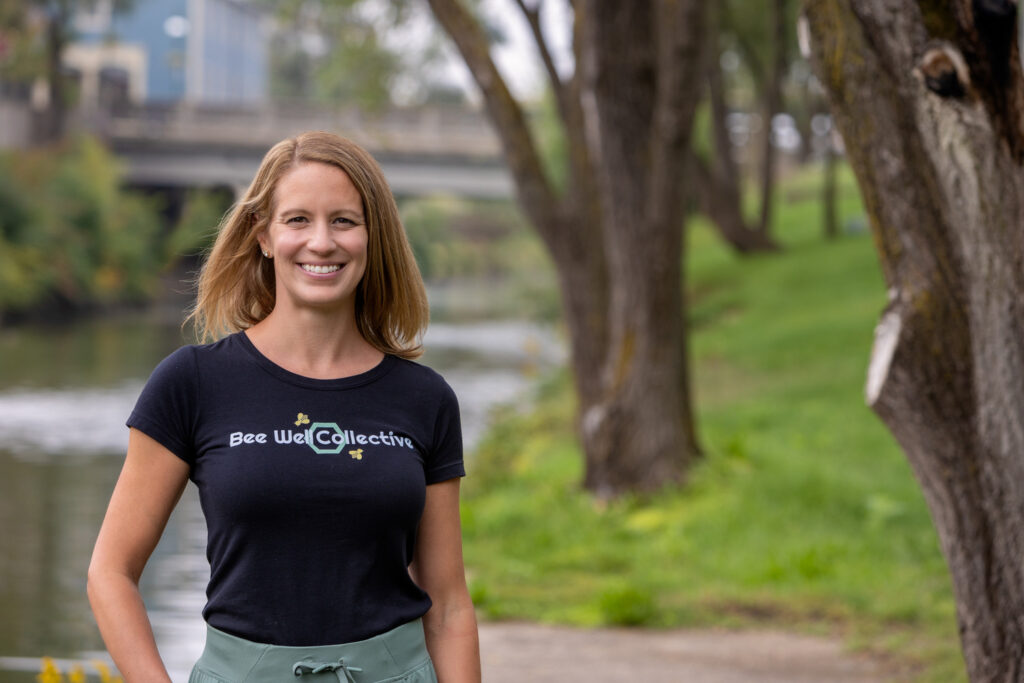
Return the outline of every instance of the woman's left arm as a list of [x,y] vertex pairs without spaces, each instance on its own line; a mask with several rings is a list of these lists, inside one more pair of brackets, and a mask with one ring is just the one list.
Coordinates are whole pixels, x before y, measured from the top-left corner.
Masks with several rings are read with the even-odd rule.
[[460,479],[452,479],[427,486],[425,506],[419,529],[414,560],[410,569],[417,583],[431,598],[433,605],[423,618],[426,643],[440,683],[480,683],[481,677],[478,630],[474,609],[466,584],[463,558],[459,504]]

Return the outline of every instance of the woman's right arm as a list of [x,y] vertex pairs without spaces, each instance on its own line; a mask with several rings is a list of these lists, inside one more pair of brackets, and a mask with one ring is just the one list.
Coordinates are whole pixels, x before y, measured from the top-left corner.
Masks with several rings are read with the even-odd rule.
[[88,596],[106,646],[126,682],[169,682],[170,678],[158,653],[152,630],[138,587],[142,571],[187,483],[190,466],[159,443],[134,427],[130,433],[126,460],[110,501],[93,553],[88,572]]

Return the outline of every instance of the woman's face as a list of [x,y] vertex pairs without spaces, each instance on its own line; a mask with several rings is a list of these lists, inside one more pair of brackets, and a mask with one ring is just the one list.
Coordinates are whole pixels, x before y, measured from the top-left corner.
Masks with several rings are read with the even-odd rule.
[[366,269],[368,236],[361,197],[346,173],[334,166],[316,162],[305,162],[290,169],[278,182],[273,199],[272,212],[268,226],[258,237],[261,248],[274,258],[276,310],[301,309],[348,309],[354,311],[355,293]]

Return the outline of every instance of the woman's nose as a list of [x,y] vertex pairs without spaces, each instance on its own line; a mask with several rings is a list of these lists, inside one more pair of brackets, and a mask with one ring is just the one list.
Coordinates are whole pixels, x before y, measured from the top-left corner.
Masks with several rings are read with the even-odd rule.
[[330,227],[326,221],[319,220],[314,223],[308,246],[311,250],[320,251],[330,251],[333,247],[333,241],[331,237]]

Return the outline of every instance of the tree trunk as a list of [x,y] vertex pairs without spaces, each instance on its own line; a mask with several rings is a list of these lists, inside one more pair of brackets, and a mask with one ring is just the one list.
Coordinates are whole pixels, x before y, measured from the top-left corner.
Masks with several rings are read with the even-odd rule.
[[740,253],[773,250],[779,248],[766,233],[751,228],[744,217],[740,187],[740,172],[733,155],[733,147],[727,127],[728,107],[723,86],[718,41],[717,10],[711,7],[708,28],[710,46],[707,73],[708,92],[711,109],[711,123],[714,146],[714,159],[708,164],[694,154],[694,185],[700,210],[711,220],[724,240]]
[[[682,210],[680,199],[696,98],[687,97],[699,84],[702,26],[700,0],[622,3],[577,3],[574,46],[578,71],[565,81],[557,73],[543,37],[536,6],[517,1],[530,26],[554,92],[567,141],[569,164],[567,189],[559,196],[547,176],[523,113],[494,64],[481,27],[457,0],[429,0],[433,13],[459,49],[477,84],[504,148],[520,204],[546,244],[556,266],[569,333],[580,418],[579,424],[586,465],[585,486],[603,496],[654,489],[681,479],[697,450],[690,402],[682,280]],[[611,101],[619,87],[636,111]]]
[[839,234],[838,212],[837,205],[837,156],[832,131],[828,132],[823,161],[824,168],[822,192],[823,222],[824,232],[826,239],[833,240],[837,238]]
[[588,447],[585,485],[600,496],[612,496],[627,490],[650,490],[681,479],[691,461],[699,454],[689,395],[688,349],[682,292],[682,206],[679,189],[684,174],[696,99],[682,95],[694,91],[702,76],[700,35],[703,3],[611,3],[594,0],[578,3],[579,16],[587,22],[583,30],[584,100],[588,105],[586,126],[604,204],[602,226],[611,283],[609,351],[603,372],[603,400],[583,415],[583,434]]
[[867,400],[900,442],[922,487],[951,573],[965,661],[971,681],[1019,681],[1024,679],[1024,255],[1024,88],[1015,33],[1017,4],[1011,0],[961,0],[945,3],[904,0],[809,0],[805,8],[812,32],[812,59],[832,102],[835,118],[862,191],[891,299],[877,328],[867,384]]
[[608,274],[603,251],[588,243],[593,238],[579,227],[600,223],[596,202],[589,206],[571,206],[566,208],[560,222],[541,231],[547,235],[548,249],[555,261],[564,318],[568,332],[573,381],[578,403],[578,415],[583,415],[600,400],[602,389],[601,372],[608,347]]
[[788,110],[793,114],[796,127],[801,139],[796,158],[797,165],[802,166],[810,162],[814,151],[813,141],[814,137],[812,122],[814,115],[818,113],[817,98],[812,94],[810,79],[804,79],[799,88],[799,96],[795,105]]
[[770,236],[774,193],[776,156],[773,135],[773,118],[780,111],[782,103],[782,82],[787,65],[785,24],[786,8],[786,0],[773,0],[771,18],[773,27],[772,46],[772,66],[765,84],[763,110],[763,134],[761,162],[761,202],[758,229],[765,237]]
[[692,194],[698,208],[711,222],[722,239],[740,254],[778,250],[778,244],[768,236],[757,230],[751,228],[743,217],[739,189],[735,182],[735,178],[729,178],[717,164],[710,164],[697,155],[693,155],[691,167],[692,187]]

